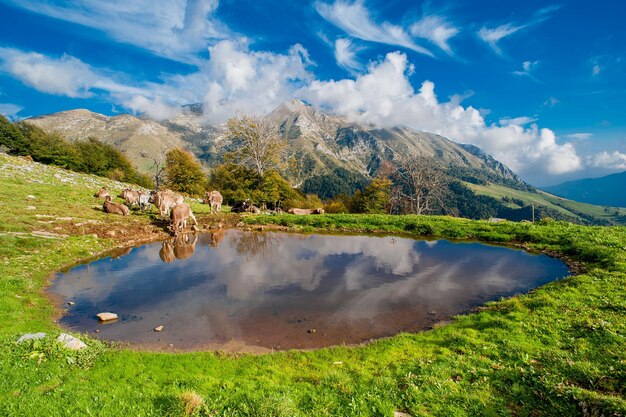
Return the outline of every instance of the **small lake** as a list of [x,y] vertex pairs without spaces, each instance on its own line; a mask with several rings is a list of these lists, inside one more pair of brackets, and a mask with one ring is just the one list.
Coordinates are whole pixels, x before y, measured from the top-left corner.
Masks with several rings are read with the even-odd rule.
[[[219,349],[237,351],[260,351],[267,349],[309,348],[362,342],[403,332],[417,332],[488,301],[523,292],[569,275],[567,267],[560,260],[515,249],[469,242],[430,241],[393,237],[365,236],[312,235],[266,232],[246,232],[232,229],[198,235],[188,234],[168,241],[149,244],[82,265],[57,275],[49,290],[68,309],[59,322],[65,327],[108,340],[128,342],[137,347],[160,350]],[[107,311],[118,313],[119,321],[100,324],[94,315]],[[163,332],[154,332],[156,326],[164,326]]]

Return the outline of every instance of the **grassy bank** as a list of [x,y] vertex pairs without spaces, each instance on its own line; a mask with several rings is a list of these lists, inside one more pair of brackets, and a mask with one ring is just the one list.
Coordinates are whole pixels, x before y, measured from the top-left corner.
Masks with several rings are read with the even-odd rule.
[[[75,174],[0,155],[0,268],[0,415],[19,416],[93,415],[100,416],[153,416],[190,414],[208,416],[392,416],[395,410],[415,416],[626,415],[626,227],[586,227],[557,222],[538,225],[523,223],[488,223],[443,217],[334,215],[312,216],[260,216],[246,219],[248,223],[281,225],[297,231],[338,231],[400,233],[418,237],[465,239],[521,244],[535,250],[547,250],[561,253],[580,263],[585,273],[544,286],[530,294],[492,303],[477,313],[456,318],[453,323],[421,334],[404,334],[358,347],[338,347],[305,352],[292,351],[260,356],[219,354],[210,352],[175,354],[139,352],[106,345],[84,335],[77,335],[90,346],[79,353],[66,351],[50,341],[14,344],[21,333],[43,331],[55,336],[62,331],[53,321],[54,309],[42,291],[50,274],[67,264],[115,246],[166,234],[154,216],[136,213],[128,217],[108,217],[101,212],[92,192],[108,180]],[[198,205],[195,211],[202,212],[207,207]],[[55,234],[43,238],[39,231]]]

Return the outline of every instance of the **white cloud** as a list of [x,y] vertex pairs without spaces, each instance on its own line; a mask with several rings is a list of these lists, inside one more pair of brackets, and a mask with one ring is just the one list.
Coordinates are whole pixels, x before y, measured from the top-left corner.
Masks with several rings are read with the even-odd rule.
[[11,119],[15,117],[15,116],[24,108],[20,106],[15,104],[7,103],[0,103],[0,114],[6,116]]
[[334,44],[334,54],[337,64],[352,74],[360,71],[363,67],[356,55],[355,47],[352,41],[346,38],[337,38]]
[[520,117],[512,118],[506,117],[508,118],[503,118],[499,120],[499,124],[502,126],[516,125],[523,126],[537,121],[537,118],[533,117],[522,116]]
[[99,78],[86,64],[75,58],[64,54],[60,59],[50,58],[42,54],[31,52],[24,52],[16,49],[6,48],[0,48],[0,59],[1,63],[0,70],[20,79],[23,83],[40,91],[52,94],[63,95],[70,97],[87,97],[91,95],[90,89]]
[[477,32],[477,35],[493,49],[496,53],[500,55],[502,51],[498,43],[503,39],[512,35],[522,30],[541,23],[548,19],[553,11],[559,10],[560,6],[555,5],[551,5],[536,11],[528,22],[520,24],[510,22],[491,28],[484,26]]
[[[38,53],[9,48],[0,48],[0,71],[8,74],[40,92],[74,98],[85,98],[101,93],[107,94],[116,102],[136,112],[142,112],[156,118],[173,115],[174,108],[170,107],[170,111],[166,113],[155,92],[158,88],[156,84],[150,83],[129,83],[116,80],[125,78],[123,74],[115,74],[95,68],[74,57],[65,54],[58,58],[51,57]],[[155,103],[152,107],[149,102]]]
[[417,22],[413,23],[410,27],[410,31],[412,35],[429,40],[450,55],[452,55],[452,51],[448,41],[459,33],[459,29],[448,22],[440,16],[431,15],[429,16],[424,16]]
[[603,151],[587,159],[588,164],[593,167],[597,167],[606,169],[619,170],[626,170],[626,154],[616,151],[611,152]]
[[545,107],[552,108],[561,102],[557,98],[553,97],[550,97],[544,102],[542,106]]
[[527,76],[534,79],[534,77],[532,74],[533,69],[537,66],[539,62],[537,61],[524,61],[522,64],[522,70],[513,71],[513,74],[520,76]]
[[580,132],[578,133],[574,133],[565,135],[566,138],[574,140],[586,140],[592,137],[593,135],[592,133]]
[[144,48],[158,55],[182,61],[197,61],[195,53],[204,50],[208,44],[230,36],[230,31],[212,16],[218,6],[218,0],[172,0],[168,1],[132,0],[78,0],[70,2],[57,2],[50,0],[8,0],[14,5],[36,13],[98,29],[106,33],[115,40]]
[[408,78],[412,70],[404,53],[389,53],[383,61],[370,64],[367,72],[353,80],[347,79],[336,81],[314,81],[298,92],[301,97],[313,104],[334,112],[345,115],[355,122],[365,122],[383,126],[403,125],[419,130],[440,134],[459,142],[475,144],[519,173],[531,172],[544,172],[550,174],[560,174],[575,171],[582,168],[582,162],[572,144],[558,144],[554,133],[549,129],[541,129],[534,124],[528,127],[522,126],[532,122],[530,118],[518,119],[505,119],[504,123],[488,124],[478,110],[470,106],[464,107],[454,100],[439,102],[434,91],[434,82],[424,81],[419,91],[414,90]]
[[380,24],[376,23],[370,12],[365,6],[362,0],[356,0],[352,2],[341,0],[337,0],[332,4],[324,3],[319,1],[315,3],[315,8],[322,17],[345,32],[352,37],[368,41],[403,47],[430,56],[434,56],[428,49],[416,44],[403,27],[386,22]]

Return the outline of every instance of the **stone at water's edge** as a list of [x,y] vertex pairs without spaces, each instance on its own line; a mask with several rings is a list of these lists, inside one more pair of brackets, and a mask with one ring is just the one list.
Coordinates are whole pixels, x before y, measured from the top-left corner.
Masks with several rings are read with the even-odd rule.
[[37,332],[39,333],[32,333],[22,335],[16,342],[17,343],[21,343],[25,341],[45,338],[48,334],[41,332]]
[[61,333],[57,339],[57,342],[63,344],[65,348],[73,350],[78,350],[86,348],[88,346],[84,342],[66,333]]
[[110,312],[104,312],[97,314],[98,319],[103,322],[111,321],[116,320],[118,319],[118,315],[114,313]]

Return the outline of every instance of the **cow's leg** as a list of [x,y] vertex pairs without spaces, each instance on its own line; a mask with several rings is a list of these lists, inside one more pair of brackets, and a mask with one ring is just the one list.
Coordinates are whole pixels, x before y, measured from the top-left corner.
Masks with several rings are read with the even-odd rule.
[[190,213],[190,217],[192,218],[195,225],[198,225],[198,223],[196,219],[196,218],[193,213]]

